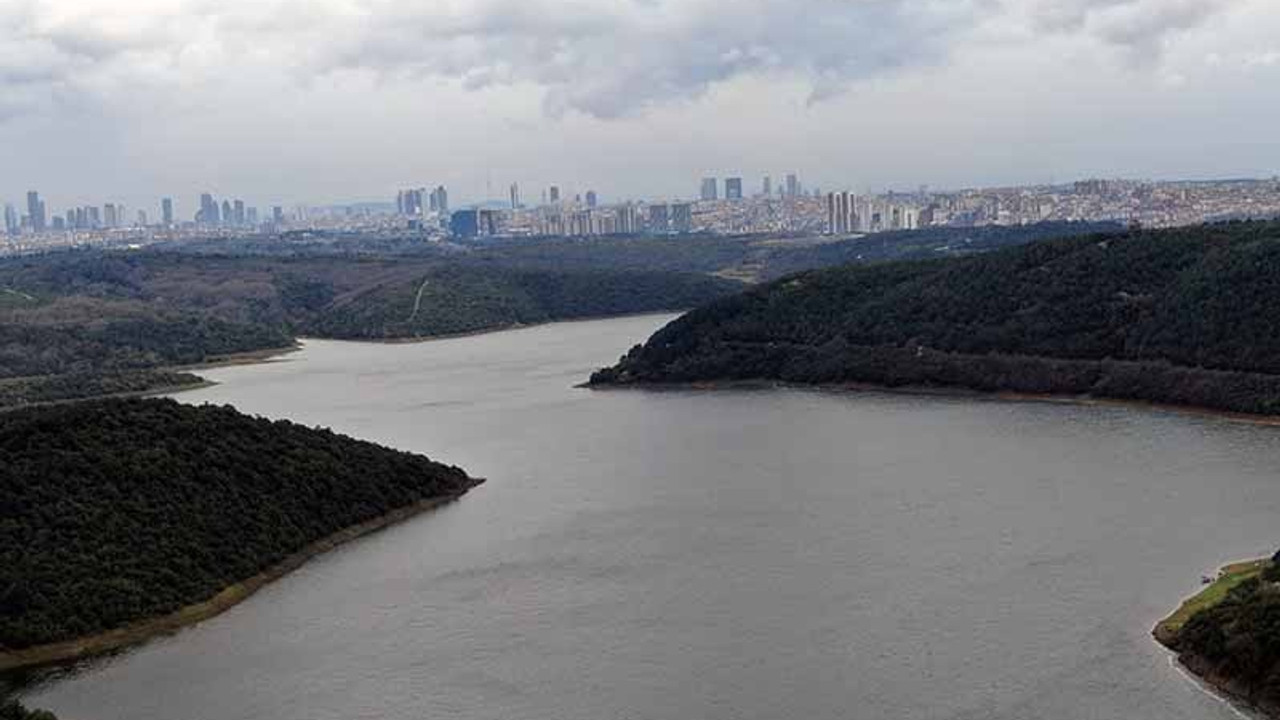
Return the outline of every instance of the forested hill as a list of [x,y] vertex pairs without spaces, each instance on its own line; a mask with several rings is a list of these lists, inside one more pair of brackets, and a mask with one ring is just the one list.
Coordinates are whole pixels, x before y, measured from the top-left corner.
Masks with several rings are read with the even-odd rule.
[[424,338],[552,321],[690,308],[741,289],[739,283],[705,275],[664,271],[536,268],[435,258],[241,257],[149,252],[82,252],[0,260],[0,407],[97,395],[169,389],[200,380],[162,369],[204,363],[228,355],[290,347],[298,335],[353,339]]
[[18,410],[0,414],[0,640],[0,668],[23,663],[14,651],[90,636],[207,601],[229,586],[248,580],[337,533],[421,506],[425,501],[458,497],[477,482],[458,468],[322,430],[246,416],[228,407],[193,407],[166,400],[107,400]]
[[888,385],[956,386],[982,390],[1078,394],[1185,404],[1258,413],[1280,413],[1280,223],[1238,223],[1158,231],[1137,231],[1048,241],[977,256],[942,261],[842,267],[797,274],[710,304],[679,318],[591,381],[597,384],[763,379],[810,383],[866,382]]

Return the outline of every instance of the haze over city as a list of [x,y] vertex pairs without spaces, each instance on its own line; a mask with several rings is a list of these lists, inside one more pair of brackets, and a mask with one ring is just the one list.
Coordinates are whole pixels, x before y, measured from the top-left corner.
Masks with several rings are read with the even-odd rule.
[[1271,0],[870,0],[862,2],[681,2],[464,0],[418,4],[369,0],[290,2],[0,0],[0,146],[5,147],[0,199],[17,202],[34,187],[58,208],[112,200],[152,211],[161,196],[193,198],[204,192],[245,195],[262,205],[386,200],[400,187],[445,184],[459,203],[506,196],[507,183],[598,190],[611,200],[692,195],[697,177],[802,174],[810,187],[865,191],[1064,182],[1091,177],[1184,178],[1272,177],[1280,163],[1274,128],[1280,105],[1280,19]]

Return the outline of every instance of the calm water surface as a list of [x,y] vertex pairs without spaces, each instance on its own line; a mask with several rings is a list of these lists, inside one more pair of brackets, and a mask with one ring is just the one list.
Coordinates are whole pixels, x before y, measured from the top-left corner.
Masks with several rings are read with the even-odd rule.
[[459,503],[330,553],[214,620],[37,689],[26,698],[71,720],[631,719],[1040,718],[1199,720],[1239,717],[1177,672],[1147,636],[1150,625],[1222,562],[1271,552],[1280,541],[1280,430],[1160,411],[819,391],[588,391],[571,387],[662,324],[662,317],[558,325],[419,345],[368,345],[313,341],[284,362],[208,372],[221,386],[180,396],[187,402],[231,403],[244,411],[320,425],[455,463],[491,481]]

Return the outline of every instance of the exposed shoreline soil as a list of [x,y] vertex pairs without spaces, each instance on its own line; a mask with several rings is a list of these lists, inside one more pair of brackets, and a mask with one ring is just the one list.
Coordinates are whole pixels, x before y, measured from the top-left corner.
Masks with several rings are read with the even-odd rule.
[[863,392],[874,392],[910,396],[934,396],[938,397],[991,399],[1015,402],[1050,403],[1089,406],[1139,408],[1280,427],[1280,416],[1236,412],[1199,406],[1083,395],[1022,393],[1013,391],[984,391],[961,387],[929,386],[891,386],[859,382],[833,383],[797,383],[763,379],[753,380],[725,380],[685,382],[581,383],[577,387],[600,391],[631,390],[670,391],[687,390],[762,390],[776,388]]

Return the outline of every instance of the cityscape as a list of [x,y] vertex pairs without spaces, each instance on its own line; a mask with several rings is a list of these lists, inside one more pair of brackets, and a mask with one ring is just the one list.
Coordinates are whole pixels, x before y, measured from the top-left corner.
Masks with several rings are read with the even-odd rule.
[[240,237],[310,231],[393,233],[434,241],[449,239],[634,236],[639,235],[713,235],[852,236],[938,227],[1016,226],[1047,222],[1114,222],[1155,228],[1280,216],[1280,178],[1194,181],[1157,181],[1090,179],[1064,184],[935,191],[923,187],[907,192],[858,193],[806,187],[793,172],[775,182],[772,176],[762,176],[750,192],[742,176],[700,178],[695,196],[637,201],[606,202],[594,188],[572,194],[557,184],[541,188],[534,202],[527,202],[518,183],[510,184],[505,201],[489,200],[453,209],[445,185],[398,190],[393,201],[320,206],[255,206],[238,197],[218,197],[204,192],[186,213],[173,197],[161,197],[155,208],[133,209],[116,202],[51,209],[37,190],[28,191],[24,204],[3,203],[4,235],[0,242],[0,254],[19,254],[82,246],[146,245],[154,242],[217,237]]

